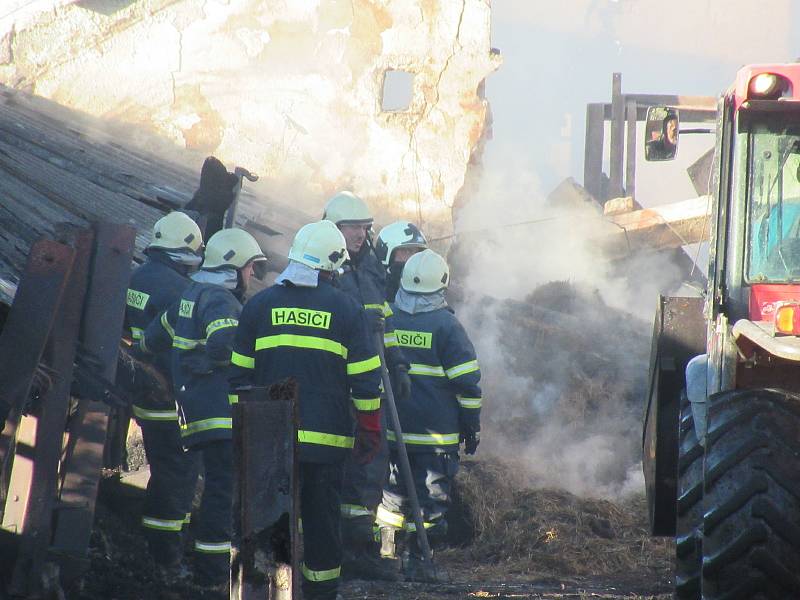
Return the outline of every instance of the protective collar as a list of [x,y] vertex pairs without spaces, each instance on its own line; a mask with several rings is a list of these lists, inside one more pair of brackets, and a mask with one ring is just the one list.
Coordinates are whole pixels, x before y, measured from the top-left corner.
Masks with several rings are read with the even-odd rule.
[[206,270],[202,269],[191,275],[191,279],[199,283],[207,283],[224,287],[230,290],[235,290],[238,286],[239,282],[238,275],[238,271],[234,268],[223,268],[216,270]]
[[201,255],[186,251],[174,251],[166,250],[165,253],[169,258],[172,261],[190,268],[191,269],[196,269],[201,263],[203,259]]
[[296,261],[290,260],[288,265],[276,279],[275,283],[279,285],[284,285],[288,282],[297,287],[310,287],[314,288],[318,286],[319,280],[319,271]]
[[442,290],[429,294],[412,294],[406,291],[401,287],[398,291],[395,300],[396,307],[404,312],[411,314],[429,312],[448,307],[445,296],[446,290]]

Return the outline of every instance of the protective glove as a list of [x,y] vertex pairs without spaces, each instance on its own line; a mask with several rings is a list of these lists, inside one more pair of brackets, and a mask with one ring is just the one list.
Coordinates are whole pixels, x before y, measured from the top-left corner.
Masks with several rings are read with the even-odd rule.
[[460,442],[464,442],[464,450],[467,455],[474,455],[480,442],[480,432],[472,429],[466,429],[460,433]]
[[357,427],[355,441],[353,451],[353,460],[358,464],[362,465],[370,463],[375,457],[380,449],[381,437],[381,429],[380,410],[365,412],[357,412]]
[[398,364],[391,367],[390,374],[392,389],[396,401],[400,402],[404,402],[409,400],[411,396],[411,380],[408,371],[408,366],[405,364]]

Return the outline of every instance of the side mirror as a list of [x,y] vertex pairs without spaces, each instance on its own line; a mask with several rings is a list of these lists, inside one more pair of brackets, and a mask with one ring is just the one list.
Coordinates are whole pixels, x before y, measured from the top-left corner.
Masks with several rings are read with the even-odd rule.
[[645,129],[645,160],[650,161],[661,161],[672,160],[676,157],[679,135],[679,117],[677,109],[661,106],[651,106],[647,111]]

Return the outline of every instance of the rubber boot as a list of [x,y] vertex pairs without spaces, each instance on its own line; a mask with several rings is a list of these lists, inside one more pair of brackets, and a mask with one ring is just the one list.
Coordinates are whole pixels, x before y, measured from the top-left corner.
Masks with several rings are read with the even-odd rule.
[[396,529],[391,527],[380,527],[379,533],[380,537],[380,555],[382,559],[390,559],[397,560],[397,555],[395,537]]

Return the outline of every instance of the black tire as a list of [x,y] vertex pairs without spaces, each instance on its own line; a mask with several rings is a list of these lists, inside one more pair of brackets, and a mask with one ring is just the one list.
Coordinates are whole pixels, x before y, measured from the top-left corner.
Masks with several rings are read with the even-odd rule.
[[719,393],[710,398],[704,472],[704,500],[702,590],[704,600],[743,600],[800,598],[800,396],[776,390],[743,390]]
[[693,415],[689,401],[683,392],[681,399],[681,409],[679,433],[678,486],[677,503],[675,585],[674,596],[676,600],[699,600],[701,596],[702,536],[703,504],[703,448],[700,444],[695,431]]

